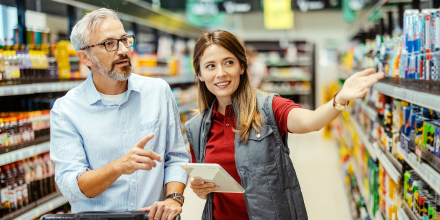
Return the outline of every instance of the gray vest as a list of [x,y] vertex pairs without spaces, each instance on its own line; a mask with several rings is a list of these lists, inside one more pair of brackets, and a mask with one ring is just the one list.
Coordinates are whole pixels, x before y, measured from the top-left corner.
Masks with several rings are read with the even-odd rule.
[[[259,134],[253,129],[250,131],[248,143],[239,142],[239,134],[236,134],[234,144],[237,170],[241,180],[242,185],[245,190],[244,196],[247,209],[250,219],[269,219],[302,220],[307,219],[307,214],[302,194],[298,180],[289,155],[289,149],[287,146],[287,133],[283,139],[280,135],[276,121],[273,113],[272,102],[274,95],[267,95],[258,93],[257,100],[257,105],[263,119],[263,126],[260,130]],[[203,112],[203,118],[199,115],[195,116],[185,124],[186,131],[188,139],[194,152],[197,163],[204,163],[206,147],[212,124],[213,103],[209,110]],[[203,213],[202,219],[212,219],[213,203],[211,192],[208,196]]]

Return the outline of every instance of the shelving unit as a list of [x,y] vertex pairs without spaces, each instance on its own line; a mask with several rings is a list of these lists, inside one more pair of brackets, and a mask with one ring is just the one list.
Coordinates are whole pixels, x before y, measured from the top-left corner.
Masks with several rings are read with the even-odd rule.
[[75,87],[79,85],[83,81],[67,81],[65,82],[52,82],[38,83],[26,84],[12,85],[0,86],[0,96],[4,96],[23,95],[39,93],[58,92],[66,91]]
[[417,173],[437,194],[440,194],[440,174],[424,162],[417,162],[415,153],[407,153],[403,151],[399,146],[397,149],[404,159]]
[[1,166],[15,162],[27,158],[47,152],[49,152],[50,146],[50,142],[45,142],[43,143],[31,146],[17,150],[2,154],[0,154],[0,166]]
[[369,216],[376,220],[383,220],[382,214],[381,214],[380,210],[377,210],[376,213],[373,213],[371,203],[370,205],[371,199],[366,191],[363,183],[364,177],[363,179],[356,162],[355,162],[353,158],[350,158],[350,163],[352,164],[353,168],[357,181],[359,188],[359,190],[364,198],[366,207],[368,212]]
[[370,154],[371,157],[375,160],[379,160],[391,178],[392,178],[394,182],[398,183],[401,177],[401,175],[399,171],[388,158],[385,154],[382,149],[380,149],[378,144],[376,143],[372,143],[365,134],[365,131],[364,131],[356,120],[352,118],[350,118],[351,123],[353,124],[362,142],[367,149]]
[[421,106],[427,108],[438,111],[440,111],[440,96],[431,94],[408,89],[399,87],[381,82],[377,82],[372,88],[386,95],[405,101]]
[[165,80],[165,81],[171,85],[180,84],[188,84],[195,83],[195,80],[194,76],[163,76],[159,78],[161,78]]
[[192,110],[197,108],[197,104],[195,103],[191,103],[189,104],[178,106],[178,110],[180,114],[190,112]]
[[25,207],[2,218],[1,219],[1,220],[12,219],[12,218],[18,220],[26,220],[38,218],[38,217],[67,203],[68,201],[58,192],[56,192],[41,199]]
[[358,33],[359,33],[362,28],[366,26],[369,21],[369,19],[377,10],[382,9],[386,6],[388,5],[401,3],[403,4],[407,4],[412,2],[412,0],[379,0],[368,10],[360,11],[354,23],[349,27],[348,34],[349,37],[352,38]]
[[290,99],[306,108],[315,109],[315,44],[305,41],[293,41],[288,43],[295,45],[297,55],[295,61],[288,62],[285,56],[285,49],[281,48],[278,41],[246,41],[244,45],[252,45],[261,54],[275,52],[279,54],[283,54],[276,63],[269,60],[266,61],[267,67],[269,71],[269,76],[265,78],[260,89],[267,92],[276,93]]
[[184,37],[189,37],[196,38],[206,31],[205,30],[194,26],[187,23],[185,18],[175,13],[170,12],[163,9],[157,9],[152,7],[149,3],[139,0],[111,1],[80,0],[52,0],[52,1],[86,10],[93,10],[104,7],[105,8],[115,8],[120,18],[124,20],[160,30],[165,32]]
[[355,103],[359,105],[360,105],[363,110],[368,116],[371,120],[376,120],[378,114],[377,111],[372,108],[365,103],[358,99],[354,101],[356,102]]

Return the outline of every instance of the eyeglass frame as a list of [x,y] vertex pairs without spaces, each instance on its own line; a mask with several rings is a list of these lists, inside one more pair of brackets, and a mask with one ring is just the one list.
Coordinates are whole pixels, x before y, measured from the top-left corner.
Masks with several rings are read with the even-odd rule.
[[[85,46],[85,47],[79,49],[79,50],[83,50],[94,47],[98,46],[103,45],[106,51],[111,52],[115,51],[119,49],[119,42],[122,42],[123,38],[132,37],[133,37],[133,45],[127,46],[125,47],[128,48],[129,48],[133,46],[135,41],[135,36],[133,35],[128,35],[126,36],[125,36],[119,39],[110,39],[106,40],[103,42],[97,44]],[[110,51],[106,48],[105,43],[110,40],[115,40],[117,41],[116,48],[117,49],[111,50]]]

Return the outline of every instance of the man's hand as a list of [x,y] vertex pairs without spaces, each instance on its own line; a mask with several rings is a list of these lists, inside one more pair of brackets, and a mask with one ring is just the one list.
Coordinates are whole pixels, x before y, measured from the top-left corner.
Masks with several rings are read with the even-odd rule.
[[145,150],[144,147],[148,141],[154,137],[154,134],[149,134],[141,140],[122,157],[116,160],[117,166],[121,174],[131,174],[137,170],[141,169],[142,170],[150,170],[156,166],[155,160],[162,163],[162,158],[154,152],[150,150]]
[[219,189],[219,186],[215,185],[215,183],[210,182],[206,182],[202,180],[193,178],[191,178],[190,181],[190,186],[195,194],[200,198],[205,199],[206,199],[208,194],[215,191]]
[[149,212],[148,219],[153,220],[174,220],[176,216],[182,212],[182,207],[180,203],[172,199],[167,199],[163,201],[156,202],[152,205],[148,207],[142,208],[137,211],[140,211]]

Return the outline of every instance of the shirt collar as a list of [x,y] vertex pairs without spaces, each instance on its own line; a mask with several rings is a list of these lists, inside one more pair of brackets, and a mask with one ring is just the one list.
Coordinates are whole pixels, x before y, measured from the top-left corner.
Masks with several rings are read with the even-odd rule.
[[[88,102],[90,105],[94,104],[98,101],[100,100],[102,101],[101,97],[95,86],[93,82],[93,75],[90,71],[90,73],[85,82],[86,90],[86,98]],[[128,79],[127,91],[123,99],[121,104],[125,102],[132,91],[140,92],[140,84],[135,81],[135,77],[133,77],[133,72]]]
[[226,106],[225,113],[225,115],[224,115],[217,110],[218,104],[218,102],[217,101],[214,105],[213,111],[212,118],[216,118],[221,120],[225,118],[231,118],[235,116],[233,109],[232,104]]

